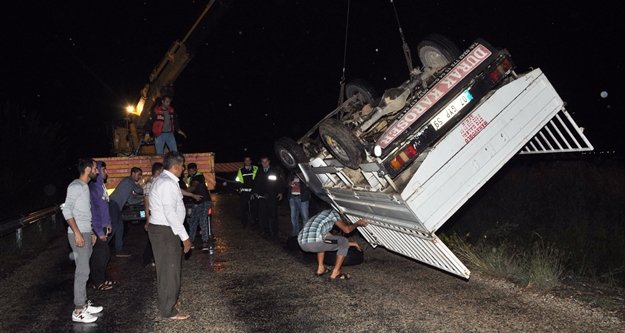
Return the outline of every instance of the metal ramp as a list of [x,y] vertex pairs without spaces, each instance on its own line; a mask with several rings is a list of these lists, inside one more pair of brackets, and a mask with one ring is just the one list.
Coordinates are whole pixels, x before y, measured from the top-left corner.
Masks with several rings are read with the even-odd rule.
[[[391,224],[385,223],[378,220],[369,221],[368,227],[358,227],[359,232],[374,248],[379,245],[393,252],[404,255],[433,267],[468,280],[471,274],[467,268],[439,238],[433,233],[425,233]],[[347,213],[345,215],[353,223],[357,221],[360,217]]]
[[562,109],[523,147],[519,154],[535,154],[554,153],[591,151],[594,149],[592,145],[583,133],[583,129],[578,126],[574,120],[566,110]]

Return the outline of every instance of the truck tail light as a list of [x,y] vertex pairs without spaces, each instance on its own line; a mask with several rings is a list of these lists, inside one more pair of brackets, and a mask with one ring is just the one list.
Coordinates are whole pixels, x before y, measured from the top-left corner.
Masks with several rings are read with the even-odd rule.
[[509,58],[504,58],[497,66],[488,73],[488,76],[493,83],[497,83],[498,82],[504,77],[505,73],[509,71],[512,67],[512,63]]
[[417,151],[414,145],[410,144],[402,150],[391,160],[389,164],[394,170],[398,171],[409,161],[414,157],[417,155]]

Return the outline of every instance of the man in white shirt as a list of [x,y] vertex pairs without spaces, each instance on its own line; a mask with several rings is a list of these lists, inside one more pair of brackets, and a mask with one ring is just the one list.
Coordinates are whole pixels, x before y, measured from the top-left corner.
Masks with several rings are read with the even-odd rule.
[[162,316],[170,319],[181,320],[189,318],[188,314],[180,312],[176,307],[180,291],[182,254],[180,243],[182,241],[182,250],[186,253],[190,251],[191,245],[188,234],[183,224],[186,216],[186,210],[182,199],[183,197],[179,184],[179,179],[184,169],[184,156],[178,152],[169,152],[163,156],[164,171],[155,179],[150,190],[149,200],[150,214],[148,233],[153,250],[156,267],[157,277],[158,308]]

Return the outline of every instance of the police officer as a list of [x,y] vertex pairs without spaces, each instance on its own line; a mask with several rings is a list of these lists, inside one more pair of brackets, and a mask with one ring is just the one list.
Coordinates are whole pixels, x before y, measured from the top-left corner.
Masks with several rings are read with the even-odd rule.
[[259,221],[261,233],[274,238],[278,238],[278,228],[277,211],[278,201],[282,199],[282,192],[285,187],[283,178],[279,169],[270,166],[270,160],[264,155],[261,159],[261,167],[258,171],[252,191],[253,197],[258,198],[259,212]]
[[252,191],[255,179],[258,171],[258,167],[251,164],[251,157],[244,157],[244,167],[239,168],[235,179],[240,185],[239,192],[241,219],[241,223],[244,229],[247,227],[248,223],[254,225],[256,217],[255,209],[252,209],[253,202],[251,202]]

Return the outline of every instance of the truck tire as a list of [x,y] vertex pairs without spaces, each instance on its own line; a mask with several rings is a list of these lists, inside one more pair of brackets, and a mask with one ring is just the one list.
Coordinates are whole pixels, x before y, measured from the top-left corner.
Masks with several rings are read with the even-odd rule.
[[302,163],[307,161],[307,157],[303,149],[298,145],[296,141],[290,138],[286,137],[282,137],[274,143],[274,150],[276,155],[279,159],[282,164],[289,170],[293,170],[298,167],[298,163]]
[[372,104],[375,99],[377,95],[373,87],[363,80],[358,79],[354,79],[346,84],[345,89],[345,99],[348,99],[356,94],[360,94],[362,99],[365,104]]
[[319,134],[323,144],[333,156],[335,158],[342,164],[352,169],[357,169],[361,163],[365,160],[364,149],[356,137],[339,121],[333,118],[329,118],[320,124],[319,129]]
[[[354,247],[350,247],[348,251],[347,255],[343,264],[343,266],[349,266],[361,264],[364,260],[364,253],[358,250]],[[324,260],[324,264],[330,266],[334,266],[336,258],[336,251],[325,252]]]
[[453,61],[460,56],[460,51],[454,43],[442,35],[436,34],[431,34],[418,44],[417,50],[421,63],[426,67],[430,67],[436,69],[441,69]]

